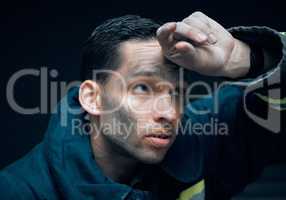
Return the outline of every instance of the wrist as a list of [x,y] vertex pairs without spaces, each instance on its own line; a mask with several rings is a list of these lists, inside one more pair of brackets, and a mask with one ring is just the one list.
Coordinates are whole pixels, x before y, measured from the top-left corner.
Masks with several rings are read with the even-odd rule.
[[223,74],[225,77],[232,78],[236,78],[245,76],[248,72],[249,72],[251,63],[250,60],[250,56],[251,50],[249,46],[245,43],[239,40],[235,39],[235,44],[227,63],[224,67],[224,71]]

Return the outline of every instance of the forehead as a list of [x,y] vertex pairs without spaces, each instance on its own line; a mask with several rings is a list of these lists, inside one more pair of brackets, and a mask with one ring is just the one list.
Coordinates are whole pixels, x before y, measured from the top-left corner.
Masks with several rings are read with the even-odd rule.
[[142,75],[143,76],[148,76],[150,77],[155,76],[159,78],[172,81],[177,81],[179,72],[179,67],[167,60],[164,56],[160,45],[158,41],[154,39],[149,40],[132,40],[122,43],[120,47],[121,66],[119,67],[119,71],[124,77],[129,78]]

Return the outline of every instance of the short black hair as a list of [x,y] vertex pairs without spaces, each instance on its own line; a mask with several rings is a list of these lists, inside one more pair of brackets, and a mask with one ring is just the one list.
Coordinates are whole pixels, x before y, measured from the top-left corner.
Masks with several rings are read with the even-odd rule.
[[[118,49],[120,43],[133,39],[145,40],[155,38],[157,29],[160,27],[160,24],[150,19],[141,17],[136,15],[127,15],[115,18],[107,20],[100,25],[95,28],[91,35],[85,43],[83,48],[81,60],[81,76],[82,80],[92,79],[92,71],[99,69],[108,69],[115,70],[119,66],[120,62],[120,55]],[[105,81],[107,77],[103,75],[96,78],[100,79],[96,81]]]

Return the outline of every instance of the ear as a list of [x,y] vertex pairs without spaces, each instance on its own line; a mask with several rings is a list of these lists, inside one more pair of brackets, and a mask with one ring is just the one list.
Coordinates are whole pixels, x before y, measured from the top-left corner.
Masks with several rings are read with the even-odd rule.
[[83,109],[89,113],[89,114],[99,116],[102,112],[101,91],[102,93],[100,86],[95,82],[91,80],[85,80],[82,84],[81,82],[79,93],[79,101]]

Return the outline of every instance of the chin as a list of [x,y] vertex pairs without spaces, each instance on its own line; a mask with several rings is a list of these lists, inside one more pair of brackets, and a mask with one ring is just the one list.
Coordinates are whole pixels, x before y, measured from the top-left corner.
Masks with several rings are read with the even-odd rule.
[[159,152],[155,153],[156,152],[148,153],[150,152],[146,153],[145,152],[145,156],[144,154],[140,159],[141,162],[145,164],[158,164],[163,161],[164,158],[166,153],[160,153],[162,152],[158,153]]

